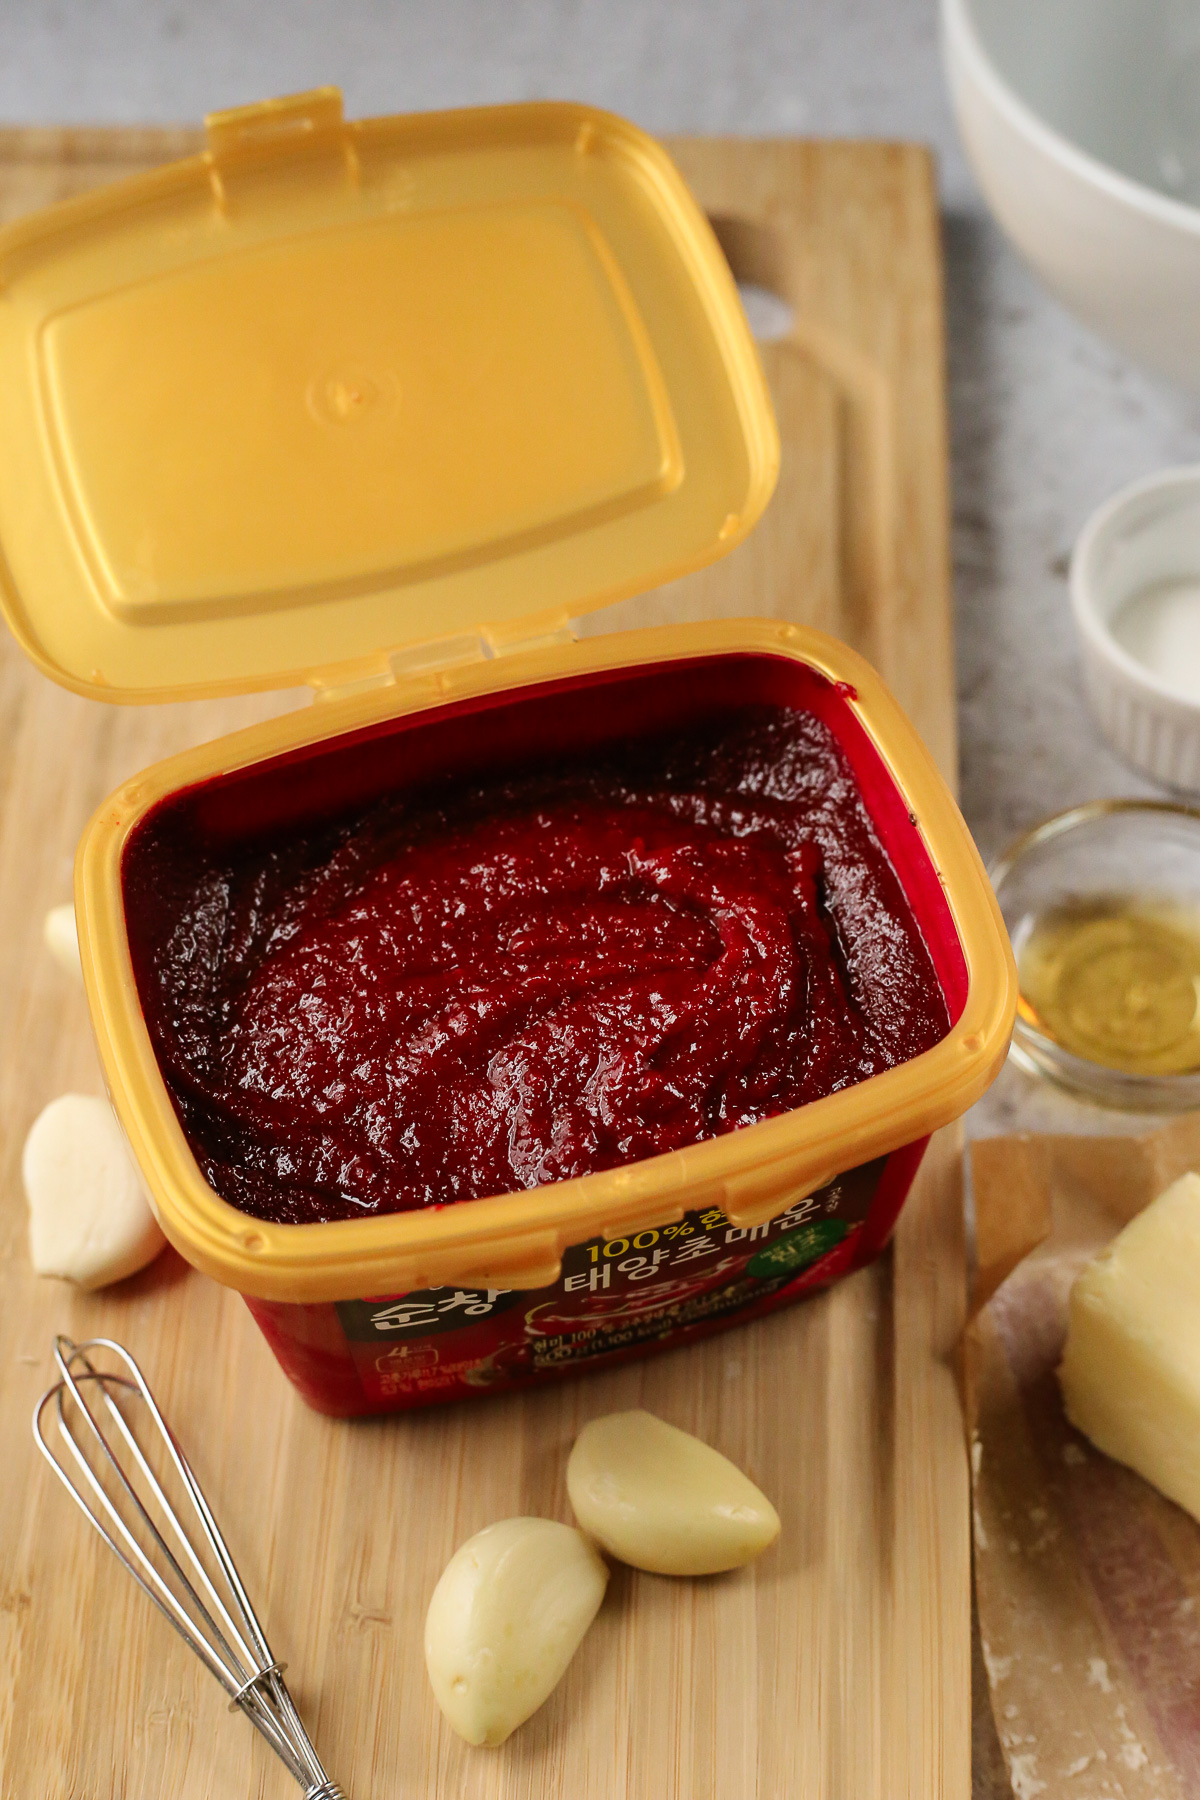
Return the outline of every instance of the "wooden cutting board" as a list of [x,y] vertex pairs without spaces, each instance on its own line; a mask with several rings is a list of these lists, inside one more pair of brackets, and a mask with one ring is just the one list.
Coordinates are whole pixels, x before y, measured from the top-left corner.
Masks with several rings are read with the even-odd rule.
[[[690,1350],[536,1393],[428,1414],[347,1424],[310,1414],[284,1381],[240,1300],[189,1271],[170,1251],[146,1274],[95,1297],[29,1271],[20,1148],[37,1110],[62,1091],[100,1091],[82,996],[40,947],[44,910],[69,896],[73,848],[86,818],[113,785],[156,758],[294,704],[302,695],[128,710],[90,703],[53,688],[4,637],[0,652],[0,1230],[0,1793],[66,1799],[276,1800],[296,1788],[75,1513],[31,1448],[29,1414],[49,1378],[52,1333],[116,1335],[138,1355],[205,1486],[323,1758],[352,1800],[459,1795],[465,1800],[919,1800],[968,1795],[970,1716],[968,1482],[954,1361],[966,1299],[957,1134],[936,1141],[887,1259],[818,1299]],[[601,616],[589,630],[717,614],[768,614],[820,625],[850,639],[882,669],[948,773],[955,766],[939,249],[932,165],[917,147],[689,139],[673,146],[741,277],[784,294],[795,311],[788,338],[763,347],[785,446],[779,492],[755,536],[719,566]],[[553,1700],[500,1751],[469,1751],[443,1727],[425,1682],[420,1629],[432,1584],[455,1545],[488,1521],[523,1511],[569,1518],[562,1471],[571,1438],[587,1416],[641,1404],[706,1437],[755,1474],[784,1518],[779,1549],[742,1574],[687,1584],[617,1571],[601,1615]],[[9,216],[194,149],[192,131],[0,131],[0,211]]]

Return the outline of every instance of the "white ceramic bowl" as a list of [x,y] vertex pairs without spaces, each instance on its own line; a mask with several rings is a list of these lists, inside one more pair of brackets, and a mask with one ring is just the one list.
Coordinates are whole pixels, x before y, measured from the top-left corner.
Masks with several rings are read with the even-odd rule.
[[1075,545],[1070,568],[1071,601],[1082,650],[1087,693],[1099,723],[1118,751],[1162,784],[1200,794],[1200,465],[1163,471],[1137,482],[1113,496],[1088,522]]
[[942,0],[943,42],[948,78],[964,145],[989,204],[1015,244],[1052,290],[1085,321],[1137,359],[1193,388],[1200,388],[1200,9],[1195,0]]

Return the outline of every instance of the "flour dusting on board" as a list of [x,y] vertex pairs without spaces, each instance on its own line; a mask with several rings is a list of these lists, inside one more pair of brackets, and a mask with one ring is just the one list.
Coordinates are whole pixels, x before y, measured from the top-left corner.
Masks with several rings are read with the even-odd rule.
[[1009,1765],[1014,1793],[1018,1800],[1034,1800],[1034,1797],[1045,1792],[1048,1785],[1037,1776],[1037,1758],[1035,1753],[1027,1752],[1010,1756]]

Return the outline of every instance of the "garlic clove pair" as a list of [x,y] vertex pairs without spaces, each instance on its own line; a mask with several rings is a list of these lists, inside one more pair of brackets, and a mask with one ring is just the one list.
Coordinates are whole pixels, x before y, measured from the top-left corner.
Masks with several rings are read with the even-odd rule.
[[582,1532],[543,1518],[509,1518],[479,1532],[455,1553],[436,1586],[426,1618],[425,1657],[436,1700],[454,1730],[472,1745],[499,1745],[549,1697],[581,1642],[603,1599],[609,1573],[590,1538],[618,1559],[644,1570],[673,1575],[703,1575],[743,1566],[767,1548],[779,1534],[780,1522],[772,1505],[734,1464],[700,1440],[641,1410],[595,1419],[581,1431],[568,1461],[567,1486]]

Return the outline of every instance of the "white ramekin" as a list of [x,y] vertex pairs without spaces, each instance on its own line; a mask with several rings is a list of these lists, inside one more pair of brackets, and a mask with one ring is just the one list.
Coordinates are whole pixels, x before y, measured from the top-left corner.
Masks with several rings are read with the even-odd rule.
[[1091,705],[1102,730],[1121,754],[1161,784],[1190,793],[1200,792],[1200,704],[1177,692],[1125,650],[1112,635],[1111,622],[1127,599],[1158,581],[1200,579],[1200,465],[1160,471],[1119,491],[1092,516],[1077,541],[1070,564],[1070,589],[1075,622],[1082,646],[1085,680]]

